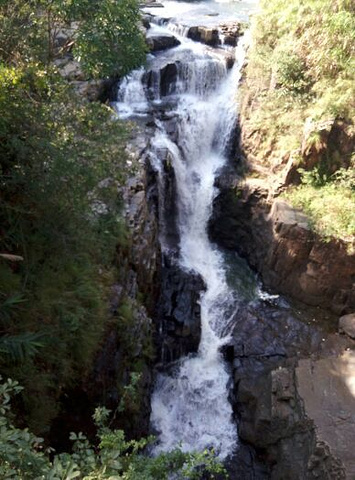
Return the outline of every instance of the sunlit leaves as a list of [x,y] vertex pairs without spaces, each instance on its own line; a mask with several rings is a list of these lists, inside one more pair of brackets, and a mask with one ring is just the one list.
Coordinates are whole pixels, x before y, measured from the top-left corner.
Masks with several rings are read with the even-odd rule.
[[[76,1],[42,0],[33,0],[29,2],[22,0],[2,0],[0,4],[0,60],[18,65],[24,63],[39,62],[47,64],[64,48],[59,47],[56,40],[57,33],[63,28],[69,36],[67,44],[75,43],[75,56],[81,60],[84,69],[92,77],[103,77],[117,75],[124,75],[134,68],[139,66],[145,61],[145,43],[142,34],[139,29],[139,10],[137,0],[106,0],[96,1],[80,0]],[[68,29],[74,21],[76,28]]]
[[75,53],[82,63],[85,70],[93,77],[100,77],[112,75],[124,76],[131,70],[140,66],[145,61],[145,43],[138,26],[139,13],[137,0],[105,0],[99,3],[92,15],[83,18],[76,38]]

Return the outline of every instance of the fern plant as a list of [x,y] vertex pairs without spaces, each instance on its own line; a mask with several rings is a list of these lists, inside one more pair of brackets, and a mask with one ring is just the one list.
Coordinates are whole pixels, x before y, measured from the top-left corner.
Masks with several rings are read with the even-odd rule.
[[25,361],[29,358],[32,357],[38,353],[39,349],[44,347],[44,341],[43,343],[44,336],[40,333],[33,333],[29,332],[16,335],[5,335],[0,338],[0,355],[8,356],[10,360],[15,363],[20,363]]

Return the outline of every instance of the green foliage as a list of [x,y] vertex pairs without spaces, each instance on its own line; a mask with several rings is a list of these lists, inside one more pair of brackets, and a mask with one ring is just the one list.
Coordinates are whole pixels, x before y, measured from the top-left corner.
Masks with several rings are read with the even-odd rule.
[[[118,187],[125,178],[126,158],[124,151],[127,129],[118,121],[114,121],[112,109],[97,103],[82,103],[50,67],[44,67],[37,63],[24,63],[16,66],[0,63],[0,253],[13,254],[24,260],[16,262],[5,256],[0,258],[0,363],[2,371],[17,378],[27,387],[28,397],[24,400],[31,427],[38,431],[43,431],[57,411],[56,401],[62,390],[85,376],[101,340],[107,318],[107,279],[116,255],[116,246],[125,236],[120,210]],[[39,410],[38,405],[40,397],[45,407]]]
[[146,49],[143,36],[138,27],[139,10],[137,0],[105,0],[95,4],[95,8],[90,8],[90,15],[86,13],[81,22],[75,45],[75,54],[88,74],[93,77],[102,77],[112,75],[124,76],[131,70],[143,64],[145,60]]
[[[139,29],[138,24],[140,17],[137,0],[104,0],[98,1],[78,0],[74,2],[70,0],[61,1],[57,0],[33,0],[29,3],[22,0],[0,0],[0,60],[17,64],[24,62],[35,62],[48,63],[57,55],[64,52],[74,42],[76,55],[82,62],[85,71],[92,77],[102,77],[116,75],[125,75],[132,69],[141,65],[145,60],[145,45],[143,36]],[[64,28],[69,36],[65,45],[59,48],[56,41],[57,33]],[[73,28],[71,22],[78,22]]]
[[32,480],[71,480],[76,478],[86,480],[168,480],[173,474],[176,479],[188,479],[197,480],[208,474],[210,478],[215,478],[214,474],[225,474],[223,466],[217,462],[212,452],[192,453],[184,453],[179,449],[153,457],[149,457],[143,454],[144,450],[153,440],[152,438],[127,441],[123,430],[112,430],[106,427],[110,412],[103,407],[96,409],[93,417],[98,428],[99,445],[96,447],[90,443],[86,436],[81,433],[72,433],[70,438],[73,442],[73,452],[54,455],[50,460],[49,451],[43,451],[43,439],[36,437],[26,429],[18,429],[10,422],[10,402],[11,396],[20,392],[21,388],[18,384],[10,379],[0,384],[0,478],[9,479]]
[[355,234],[355,219],[354,215],[355,207],[355,168],[346,169],[342,168],[338,170],[330,176],[322,172],[319,167],[309,171],[305,171],[301,169],[302,177],[302,183],[299,187],[292,188],[285,194],[285,198],[291,202],[293,206],[303,209],[307,213],[314,228],[323,238],[328,239],[334,237],[341,238],[349,243],[349,251],[355,246],[352,245]]
[[[353,232],[353,192],[337,176],[337,169],[343,168],[341,175],[349,178],[351,166],[346,170],[349,165],[348,145],[354,133],[355,59],[353,52],[355,41],[355,17],[354,3],[347,0],[307,0],[300,2],[293,0],[261,0],[260,11],[254,18],[252,26],[252,45],[248,52],[249,60],[246,70],[246,80],[241,89],[241,95],[244,99],[243,115],[246,132],[245,149],[250,151],[260,164],[261,168],[284,177],[286,163],[292,160],[305,168],[302,172],[302,185],[288,190],[287,197],[294,205],[305,210],[310,216],[314,228],[324,237],[336,236],[349,239]],[[331,122],[335,127],[329,134],[316,130],[306,134],[306,122],[321,126]],[[337,137],[335,133],[336,128],[343,131]]]
[[353,52],[355,37],[355,19],[353,3],[346,1],[312,0],[301,2],[294,0],[287,2],[280,0],[262,0],[260,13],[254,17],[252,28],[252,45],[248,52],[249,60],[246,70],[246,81],[241,90],[241,95],[245,97],[248,103],[246,115],[255,140],[256,154],[266,160],[282,156],[287,152],[300,148],[305,120],[309,117],[315,121],[338,117],[351,120],[355,113],[353,99],[355,95],[355,83],[354,79],[355,63]]
[[120,400],[118,407],[118,411],[121,412],[128,411],[132,411],[132,405],[139,405],[137,397],[137,391],[141,378],[141,374],[133,371],[130,375],[130,383],[123,387],[123,393]]
[[15,336],[5,335],[0,338],[0,355],[9,356],[12,362],[22,362],[31,357],[35,356],[40,348],[43,348],[42,335],[35,333],[31,333],[27,332]]
[[[81,101],[53,67],[52,60],[72,50],[78,54],[89,75],[96,76],[123,75],[143,62],[145,57],[144,41],[138,27],[139,12],[136,0],[10,0],[0,0],[0,368],[6,375],[16,377],[27,387],[20,404],[25,409],[21,413],[35,432],[46,432],[59,409],[58,399],[64,390],[78,384],[90,369],[110,316],[108,301],[109,289],[117,256],[117,245],[127,243],[127,234],[121,215],[121,203],[118,192],[127,173],[125,147],[128,130],[120,121],[115,121],[113,111],[106,105]],[[58,463],[55,478],[64,478],[73,467],[71,462]],[[58,32],[64,32],[64,41],[58,41]],[[134,317],[126,321],[134,324]]]
[[308,78],[306,67],[301,57],[291,50],[284,47],[275,50],[273,57],[276,67],[276,84],[282,93],[298,95],[303,94],[309,91],[311,85],[309,76]]

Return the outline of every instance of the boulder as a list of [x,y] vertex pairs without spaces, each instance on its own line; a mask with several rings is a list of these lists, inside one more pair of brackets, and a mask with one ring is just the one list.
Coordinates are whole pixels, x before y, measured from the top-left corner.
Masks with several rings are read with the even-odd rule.
[[106,80],[101,79],[97,80],[82,81],[76,80],[71,82],[75,90],[79,96],[83,97],[89,101],[96,101],[100,99],[105,92],[107,83]]
[[163,261],[163,265],[161,274],[162,278],[162,287],[155,318],[158,325],[159,334],[157,340],[160,359],[163,363],[168,363],[192,352],[196,352],[199,346],[201,330],[200,317],[200,308],[199,304],[200,292],[205,289],[203,281],[200,276],[183,271],[179,266],[165,257]]
[[63,66],[59,68],[59,72],[61,76],[67,80],[72,81],[72,80],[83,81],[86,79],[86,76],[83,72],[80,63],[74,60],[70,60],[72,61],[67,61]]
[[218,26],[222,34],[223,42],[226,45],[233,46],[233,47],[237,45],[239,37],[243,34],[241,26],[241,24],[237,22],[232,22],[228,23],[224,23]]
[[146,38],[146,41],[149,48],[151,52],[155,52],[169,49],[177,46],[181,43],[175,36],[171,35],[151,35]]
[[140,8],[163,8],[164,6],[162,3],[158,2],[155,0],[146,0],[140,4]]
[[187,37],[193,40],[213,47],[219,45],[221,42],[219,37],[219,33],[218,29],[214,28],[209,28],[201,26],[193,26],[188,29]]
[[355,313],[350,313],[352,314],[345,315],[339,318],[339,332],[344,333],[350,337],[350,338],[355,339]]
[[152,16],[148,14],[144,15],[143,16],[141,22],[142,22],[142,26],[147,30],[150,29],[151,25]]

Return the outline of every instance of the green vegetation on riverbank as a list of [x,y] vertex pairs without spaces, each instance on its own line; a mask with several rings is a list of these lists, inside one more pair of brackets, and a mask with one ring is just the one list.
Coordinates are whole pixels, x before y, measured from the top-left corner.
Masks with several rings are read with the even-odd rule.
[[[241,89],[242,101],[243,140],[247,153],[251,153],[257,170],[285,177],[280,183],[288,184],[287,199],[296,206],[304,208],[318,232],[325,236],[332,236],[348,239],[355,233],[355,227],[352,213],[355,207],[354,190],[354,178],[351,172],[354,167],[352,156],[354,143],[355,93],[355,8],[353,2],[346,0],[312,0],[296,1],[273,0],[261,1],[260,12],[253,18],[252,43],[248,53],[249,59],[245,74],[246,79]],[[300,167],[304,173],[296,173]]]
[[50,450],[44,450],[42,445],[43,439],[37,437],[26,429],[16,428],[12,423],[10,402],[13,396],[21,392],[22,388],[15,381],[9,380],[0,384],[0,475],[2,479],[27,480],[105,480],[168,480],[173,475],[177,480],[184,479],[198,480],[202,478],[216,478],[214,474],[219,474],[219,479],[225,472],[223,466],[215,461],[213,452],[207,451],[200,453],[184,453],[179,449],[153,457],[143,455],[144,448],[154,440],[152,438],[127,441],[123,430],[112,430],[108,425],[109,416],[110,412],[105,408],[97,408],[93,416],[98,432],[98,446],[91,444],[85,435],[72,433],[70,438],[73,443],[73,450],[72,454],[64,453],[54,455]]
[[[66,51],[66,55],[80,55],[86,74],[96,76],[121,75],[140,64],[145,57],[144,42],[138,28],[139,14],[136,0],[117,2],[113,0],[65,2],[40,0],[29,2],[17,0],[0,2],[0,359],[0,368],[3,375],[18,380],[26,388],[16,406],[22,421],[37,433],[48,434],[52,419],[58,414],[60,394],[80,383],[89,372],[109,319],[109,294],[111,286],[118,274],[117,247],[124,248],[127,241],[118,191],[127,174],[125,147],[128,131],[122,123],[113,119],[113,112],[107,105],[83,100],[74,92],[71,85],[60,76],[52,61]],[[64,29],[71,31],[74,37],[66,36],[62,45],[57,34]],[[125,51],[125,58],[115,57],[114,52],[118,49]]]
[[[148,416],[145,395],[150,386],[148,362],[154,355],[150,325],[139,291],[130,298],[129,288],[136,289],[134,279],[126,286],[127,277],[134,273],[130,264],[130,236],[123,219],[121,194],[132,160],[126,153],[126,143],[130,132],[129,127],[116,119],[110,106],[79,97],[73,85],[61,76],[55,65],[55,60],[71,62],[74,55],[84,71],[83,80],[112,76],[116,78],[139,66],[145,58],[145,45],[139,29],[139,14],[136,0],[65,0],[0,1],[0,478],[18,480],[69,480],[74,479],[161,480],[169,477],[198,479],[211,473],[223,474],[224,468],[215,461],[214,452],[184,453],[179,449],[152,458],[145,454],[151,439],[131,440],[135,436],[140,436],[144,427],[135,425]],[[87,434],[71,433],[72,446],[67,444],[66,432],[77,428],[77,422]],[[112,413],[104,406],[96,408],[92,421],[88,412],[104,401],[111,402]],[[13,408],[9,404],[14,395]]]
[[353,164],[347,169],[340,169],[335,172],[330,179],[322,180],[317,184],[318,173],[316,169],[312,171],[303,173],[301,185],[289,188],[283,196],[296,207],[302,209],[309,217],[314,230],[322,237],[326,239],[334,238],[340,238],[349,243],[349,252],[351,251],[355,233],[355,165]]

